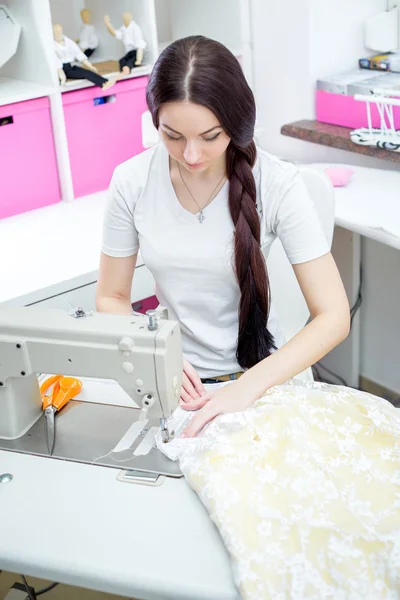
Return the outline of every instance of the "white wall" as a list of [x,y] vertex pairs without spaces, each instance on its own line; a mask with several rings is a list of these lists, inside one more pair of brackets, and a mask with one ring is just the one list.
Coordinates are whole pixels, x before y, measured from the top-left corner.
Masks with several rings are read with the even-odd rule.
[[[315,118],[314,95],[316,78],[356,67],[359,56],[371,54],[364,46],[362,23],[365,18],[386,8],[386,0],[252,0],[252,13],[254,56],[254,85],[258,109],[258,122],[263,131],[259,139],[260,145],[276,155],[299,162],[341,162],[388,169],[395,169],[394,164],[285,137],[280,134],[281,125],[297,120]],[[398,309],[400,298],[400,252],[367,239],[363,238],[361,250],[364,275],[364,297],[361,316],[362,343],[361,354],[361,375],[393,390],[400,390],[399,347],[400,313]]]
[[54,24],[59,24],[63,27],[63,31],[66,36],[74,40],[78,38],[82,23],[80,16],[80,12],[84,7],[85,3],[84,0],[68,0],[68,3],[63,0],[50,0],[50,6],[52,22]]
[[157,24],[158,40],[160,44],[172,41],[172,34],[170,18],[169,1],[167,0],[155,0],[155,5]]
[[239,0],[203,0],[196,2],[189,0],[164,0],[164,2],[168,2],[170,14],[170,23],[172,38],[177,39],[184,36],[200,34],[217,40],[223,43],[233,50],[240,46],[241,34],[240,11]]
[[344,71],[357,67],[356,57],[371,54],[365,47],[364,40],[363,20],[386,8],[386,0],[333,0],[311,0],[310,19],[310,29],[311,33],[310,42],[311,67],[310,74],[314,79],[335,72],[338,68]]

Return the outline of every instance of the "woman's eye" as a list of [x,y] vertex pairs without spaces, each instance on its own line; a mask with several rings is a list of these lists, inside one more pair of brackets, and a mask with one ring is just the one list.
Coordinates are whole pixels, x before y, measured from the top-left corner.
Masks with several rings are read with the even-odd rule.
[[221,132],[220,132],[211,138],[202,138],[207,142],[211,142],[215,140],[220,136]]
[[182,139],[182,137],[176,137],[172,136],[166,132],[165,131],[165,135],[166,135],[168,139],[175,141],[178,141]]

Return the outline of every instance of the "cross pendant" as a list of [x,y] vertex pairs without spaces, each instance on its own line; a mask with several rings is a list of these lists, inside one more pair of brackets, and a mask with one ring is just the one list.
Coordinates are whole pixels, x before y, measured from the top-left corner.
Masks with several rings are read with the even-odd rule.
[[198,216],[198,219],[200,223],[201,224],[202,224],[205,218],[202,211],[201,210]]

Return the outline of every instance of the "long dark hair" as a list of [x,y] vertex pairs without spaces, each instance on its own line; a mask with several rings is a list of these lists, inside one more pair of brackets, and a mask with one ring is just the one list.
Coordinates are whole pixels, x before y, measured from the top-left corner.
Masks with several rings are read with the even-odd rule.
[[273,337],[267,329],[270,301],[269,281],[264,257],[260,248],[260,222],[256,205],[256,186],[252,171],[256,158],[256,149],[253,139],[256,113],[254,97],[236,57],[222,44],[202,36],[192,36],[175,41],[162,52],[153,69],[145,95],[155,128],[159,128],[159,108],[166,102],[189,101],[206,107],[213,112],[231,141],[227,149],[226,165],[229,182],[229,208],[235,228],[235,243],[234,250],[236,274],[241,293],[239,312],[238,342],[236,356],[241,368],[250,368],[269,355],[275,347]]

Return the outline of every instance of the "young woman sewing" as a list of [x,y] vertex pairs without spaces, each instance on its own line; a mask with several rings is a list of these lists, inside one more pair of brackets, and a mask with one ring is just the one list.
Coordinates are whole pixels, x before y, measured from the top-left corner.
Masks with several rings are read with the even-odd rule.
[[[346,387],[287,381],[314,363],[346,337],[349,329],[349,308],[343,286],[314,209],[296,168],[254,147],[255,108],[253,95],[234,56],[220,44],[198,36],[176,41],[161,54],[150,77],[146,100],[163,143],[119,166],[114,173],[105,220],[97,303],[100,311],[131,313],[130,292],[138,249],[156,281],[158,300],[180,324],[185,362],[181,398],[183,408],[198,410],[185,431],[186,439],[178,437],[160,448],[166,454],[174,453],[187,480],[208,509],[232,557],[236,582],[243,598],[294,598],[365,598],[391,600],[399,597],[400,549],[400,415],[387,401]],[[269,291],[267,265],[264,258],[276,236],[281,240],[309,307],[312,320],[292,339],[285,344],[273,306],[274,290]],[[203,382],[233,380],[230,384],[206,395]]]
[[[116,313],[131,313],[130,291],[139,248],[146,265],[154,276],[158,300],[180,324],[184,358],[184,369],[181,402],[189,409],[202,408],[186,432],[186,436],[193,436],[218,414],[244,410],[269,389],[288,380],[319,360],[347,336],[349,329],[349,307],[343,285],[313,205],[296,168],[257,148],[253,140],[256,112],[253,94],[234,55],[221,44],[199,35],[174,42],[160,55],[151,75],[147,90],[147,103],[162,143],[120,165],[113,175],[105,221],[97,299],[97,310]],[[286,344],[273,307],[274,291],[269,289],[268,268],[264,258],[276,236],[280,239],[292,265],[310,311],[312,321]],[[235,382],[206,395],[203,383],[230,379]]]

